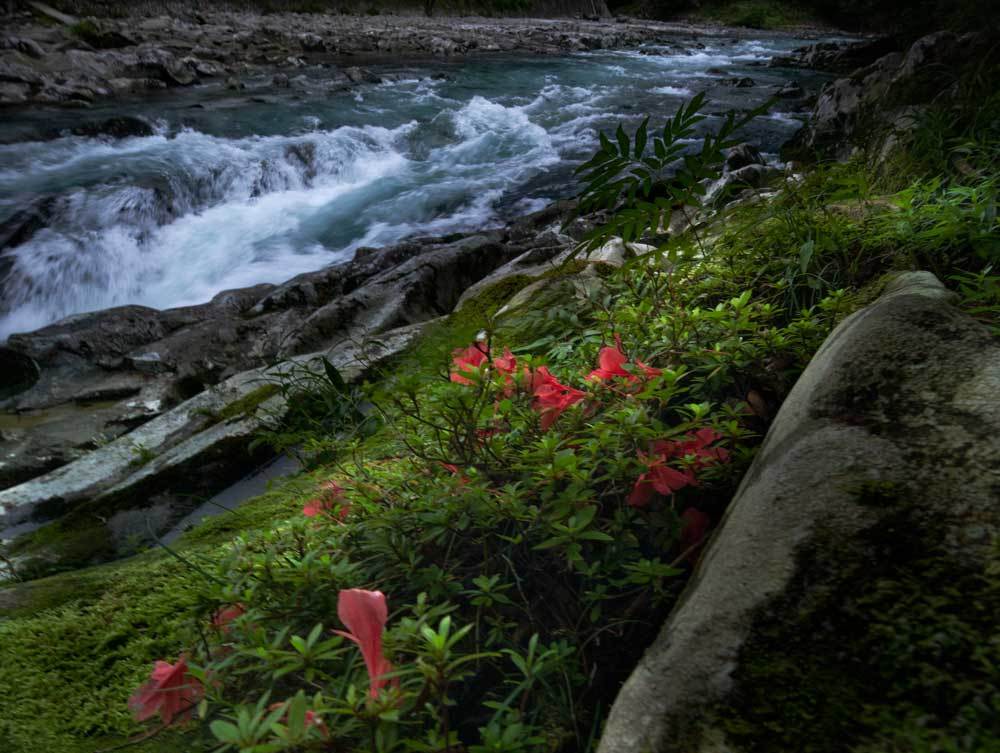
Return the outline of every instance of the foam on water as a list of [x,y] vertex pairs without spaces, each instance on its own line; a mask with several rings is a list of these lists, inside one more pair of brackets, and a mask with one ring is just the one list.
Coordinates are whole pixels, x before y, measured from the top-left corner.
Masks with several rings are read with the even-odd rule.
[[[411,69],[389,82],[311,101],[293,97],[275,103],[247,101],[218,115],[207,105],[193,114],[183,104],[157,122],[155,136],[110,140],[70,136],[48,141],[0,145],[0,226],[20,210],[43,207],[47,225],[22,244],[0,253],[0,341],[13,332],[32,330],[74,313],[127,304],[166,307],[202,303],[224,289],[273,282],[349,259],[358,246],[390,244],[413,234],[434,235],[487,226],[518,213],[535,210],[573,190],[572,166],[595,148],[598,133],[624,121],[631,128],[646,111],[661,120],[672,114],[678,102],[712,81],[705,69],[767,58],[799,41],[767,41],[681,52],[660,47],[647,54],[631,51],[595,51],[557,59],[483,62],[450,69],[446,79]],[[763,127],[784,135],[799,121],[778,114]]]

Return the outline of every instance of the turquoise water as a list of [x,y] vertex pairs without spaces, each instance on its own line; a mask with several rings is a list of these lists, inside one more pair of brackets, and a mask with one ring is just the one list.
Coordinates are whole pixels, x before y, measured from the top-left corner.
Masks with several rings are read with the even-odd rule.
[[[155,124],[155,136],[117,140],[71,136],[0,144],[0,224],[29,207],[43,205],[46,226],[20,245],[0,251],[0,341],[12,332],[32,330],[74,313],[130,303],[162,308],[204,302],[222,290],[284,279],[350,258],[357,247],[386,245],[411,235],[436,235],[494,225],[574,192],[573,167],[594,153],[598,129],[612,130],[620,121],[633,128],[647,112],[659,123],[695,92],[708,91],[709,128],[726,108],[756,106],[792,77],[814,86],[820,79],[805,73],[759,67],[772,57],[804,42],[786,38],[755,41],[705,40],[705,48],[650,47],[631,51],[605,51],[558,57],[481,58],[449,64],[371,66],[372,71],[395,80],[332,93],[328,68],[306,69],[293,89],[273,89],[269,77],[248,80],[246,91],[232,92],[215,83],[136,102],[87,110],[24,113],[0,123],[0,143],[125,113],[139,115]],[[749,128],[745,137],[772,155],[801,125],[801,117],[778,108]],[[751,75],[758,86],[740,89],[722,84],[724,78]]]

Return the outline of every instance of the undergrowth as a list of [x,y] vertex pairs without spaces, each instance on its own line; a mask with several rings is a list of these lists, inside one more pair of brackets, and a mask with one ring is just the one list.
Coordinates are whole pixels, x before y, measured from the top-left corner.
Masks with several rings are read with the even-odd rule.
[[[714,220],[672,240],[658,236],[673,184],[659,173],[618,190],[603,206],[656,248],[600,275],[579,256],[572,270],[545,280],[530,304],[503,314],[500,307],[527,279],[488,292],[431,330],[410,352],[362,385],[345,385],[332,366],[306,378],[295,426],[271,426],[269,439],[300,447],[313,469],[259,504],[196,528],[173,555],[164,552],[62,581],[71,591],[47,599],[34,583],[0,625],[0,699],[34,698],[0,721],[0,738],[11,751],[92,751],[137,730],[125,702],[154,659],[171,659],[184,701],[164,733],[141,743],[149,749],[183,729],[185,750],[298,751],[592,751],[615,692],[673,604],[777,409],[832,326],[874,294],[887,272],[928,267],[953,284],[968,309],[989,323],[997,321],[996,145],[990,125],[978,129],[942,118],[899,146],[904,152],[877,174],[863,157],[843,165],[822,165],[765,198],[746,193]],[[647,139],[620,133],[592,166],[641,159]],[[696,173],[709,172],[722,146],[710,138]],[[670,157],[674,122],[663,130],[661,162]],[[83,700],[68,713],[51,687]],[[682,198],[696,203],[704,193],[687,186]],[[176,720],[194,715],[199,721],[182,728]],[[615,170],[593,177],[614,184]],[[148,694],[135,703],[152,714]]]

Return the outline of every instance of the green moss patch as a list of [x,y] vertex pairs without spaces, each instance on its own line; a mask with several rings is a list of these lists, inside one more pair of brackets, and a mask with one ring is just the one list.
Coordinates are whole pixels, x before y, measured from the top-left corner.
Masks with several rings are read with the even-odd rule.
[[[994,562],[983,567],[959,565],[954,556],[927,551],[906,515],[882,526],[855,552],[841,552],[837,562],[804,561],[800,580],[781,602],[772,606],[756,634],[743,648],[733,692],[718,713],[718,722],[739,748],[760,753],[840,753],[848,750],[869,753],[896,751],[983,753],[1000,750],[1000,634],[1000,575]],[[867,498],[871,504],[891,505],[892,492],[875,488]]]

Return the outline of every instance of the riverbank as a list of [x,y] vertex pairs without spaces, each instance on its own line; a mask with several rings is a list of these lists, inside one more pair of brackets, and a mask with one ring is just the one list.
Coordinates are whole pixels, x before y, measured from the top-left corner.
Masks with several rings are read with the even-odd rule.
[[[51,105],[84,109],[103,99],[123,98],[215,80],[224,81],[229,88],[240,89],[244,78],[267,71],[295,75],[315,66],[342,70],[339,83],[347,87],[363,82],[365,76],[350,69],[376,61],[447,59],[503,53],[558,55],[574,52],[630,48],[645,43],[676,43],[680,40],[765,37],[774,32],[626,18],[591,20],[552,18],[425,17],[409,15],[263,14],[205,10],[181,15],[148,18],[80,19],[64,16],[62,21],[29,13],[4,19],[4,38],[0,42],[0,107]],[[804,38],[831,34],[831,29],[805,28],[792,31]]]
[[[837,151],[850,152],[844,122],[874,143],[841,162],[790,175],[757,161],[750,147],[686,163],[683,179],[664,178],[663,192],[701,204],[688,188],[723,177],[740,200],[689,212],[682,203],[666,236],[654,206],[634,206],[617,226],[657,245],[628,245],[606,234],[589,263],[564,259],[606,214],[566,225],[565,204],[531,216],[521,227],[360,253],[353,263],[186,310],[107,312],[78,317],[20,339],[20,346],[73,368],[82,361],[104,376],[122,366],[155,380],[176,378],[159,366],[188,357],[258,358],[260,343],[293,353],[328,344],[339,326],[364,310],[383,325],[419,317],[420,333],[366,373],[367,383],[346,384],[320,361],[294,421],[265,427],[269,443],[305,448],[308,469],[260,498],[180,537],[173,549],[0,589],[0,739],[15,753],[90,753],[132,740],[142,752],[271,746],[279,750],[363,750],[401,739],[412,749],[589,751],[606,730],[603,750],[679,753],[727,740],[733,750],[880,751],[969,740],[963,752],[995,749],[996,637],[995,494],[980,470],[996,466],[994,385],[998,371],[996,247],[997,139],[978,119],[983,106],[996,124],[996,93],[949,101],[950,121],[927,117],[916,131],[876,134],[863,104],[890,118],[931,52],[942,68],[971,41],[945,34],[885,60],[860,79],[849,77],[821,92],[805,142],[821,144],[839,122]],[[144,732],[127,705],[155,661],[169,661],[207,697],[195,723]],[[373,632],[399,683],[385,682],[377,665],[369,685],[353,645],[329,634],[349,588],[389,598]],[[187,404],[186,414],[221,434],[285,391],[278,381],[227,404]],[[122,442],[105,454],[156,504],[148,483],[171,459]],[[603,152],[653,159],[692,135],[679,126],[665,143],[631,123]],[[620,686],[671,610],[683,650],[651,651],[604,726]],[[82,505],[65,529],[95,541],[111,510]],[[214,475],[188,467],[173,487]]]

